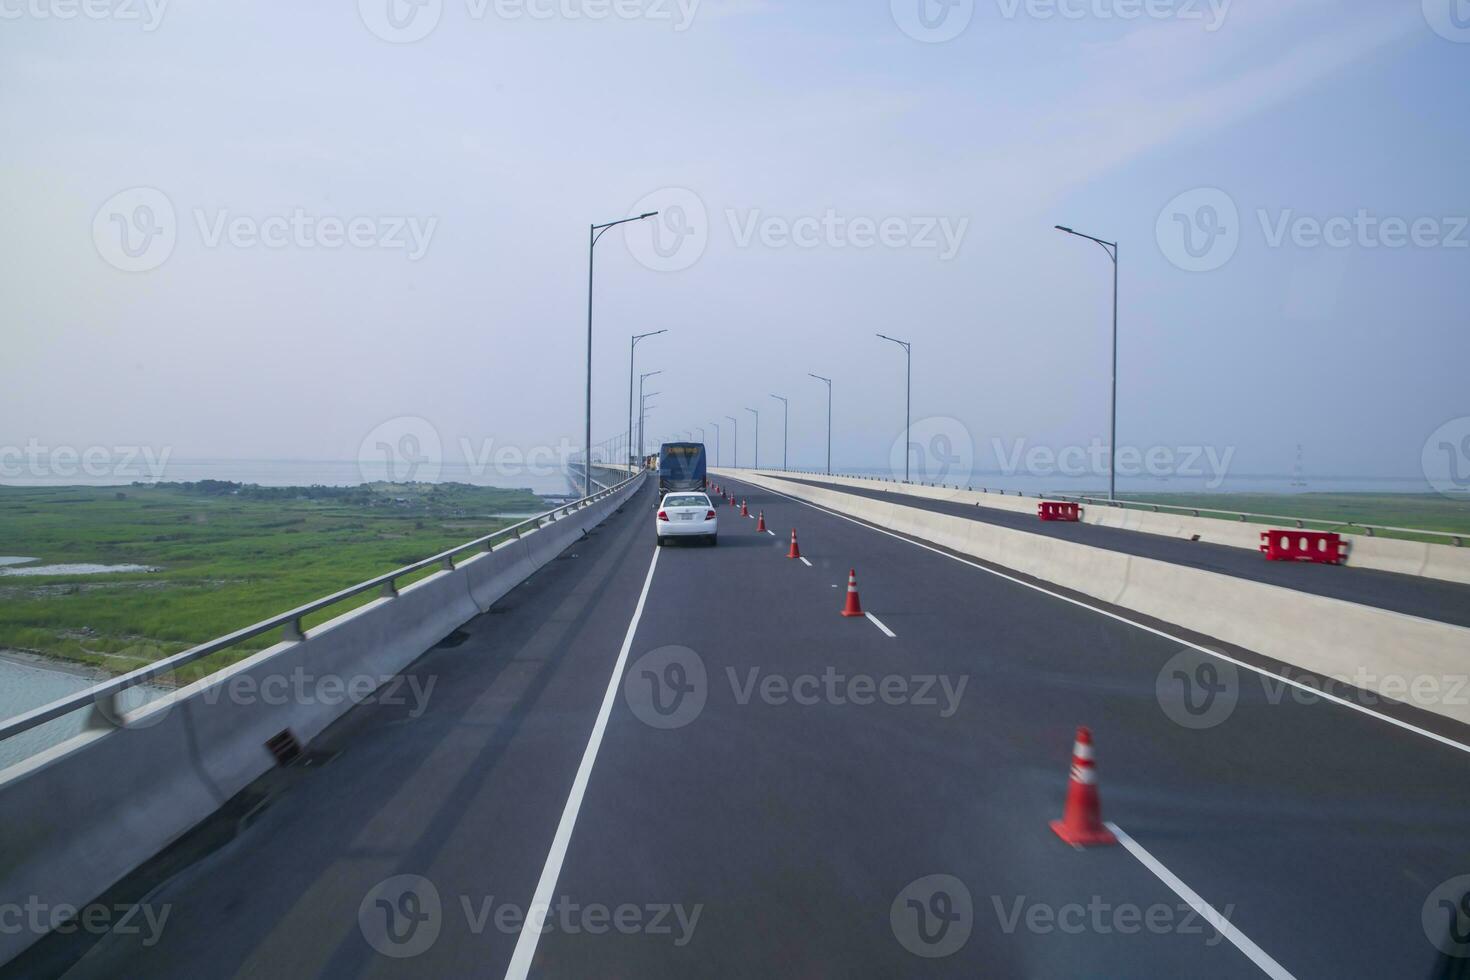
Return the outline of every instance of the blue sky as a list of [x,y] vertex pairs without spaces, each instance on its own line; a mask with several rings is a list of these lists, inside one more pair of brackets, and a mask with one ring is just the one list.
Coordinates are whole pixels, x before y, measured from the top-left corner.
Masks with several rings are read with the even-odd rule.
[[[1289,471],[1299,442],[1315,473],[1416,477],[1431,432],[1466,415],[1470,152],[1461,95],[1470,88],[1470,48],[1431,29],[1436,0],[1287,0],[1160,4],[1161,16],[1123,19],[1131,0],[1072,0],[1064,17],[1043,1],[980,0],[957,38],[930,44],[901,30],[907,1],[824,2],[624,0],[633,16],[593,20],[572,0],[538,19],[462,0],[440,0],[432,31],[408,44],[378,37],[389,0],[292,6],[98,0],[102,18],[57,19],[66,0],[9,0],[0,6],[0,203],[8,228],[0,246],[10,382],[0,392],[3,445],[168,446],[175,456],[353,459],[372,430],[403,416],[429,420],[449,456],[466,440],[529,447],[581,441],[587,223],[624,216],[642,201],[683,203],[701,226],[671,271],[658,271],[649,227],[613,230],[598,247],[595,439],[626,425],[628,334],[669,328],[640,349],[641,370],[663,369],[650,435],[683,429],[762,408],[762,463],[779,451],[773,392],[790,396],[792,464],[820,461],[825,393],[808,371],[836,378],[834,453],[840,465],[883,465],[903,430],[902,356],[877,330],[914,341],[914,416],[970,441],[982,469],[1000,446],[1076,447],[1107,436],[1110,261],[1097,247],[1051,230],[1058,222],[1121,243],[1120,445],[1229,449],[1239,472]],[[1237,213],[1234,251],[1207,272],[1183,269],[1166,230],[1223,194]],[[138,188],[163,195],[172,211],[172,250],[150,268],[125,272],[111,216],[135,217]],[[1312,241],[1311,224],[1359,215],[1420,223],[1422,244],[1384,248],[1382,232],[1351,229],[1340,248]],[[259,244],[294,213],[313,223],[365,219],[359,245],[332,245],[316,231]],[[825,220],[842,230],[790,243]],[[886,222],[892,243],[861,243]]]

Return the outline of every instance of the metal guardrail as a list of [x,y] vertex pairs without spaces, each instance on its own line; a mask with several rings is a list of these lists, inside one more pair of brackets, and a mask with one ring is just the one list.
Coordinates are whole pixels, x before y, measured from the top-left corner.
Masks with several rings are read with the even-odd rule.
[[[1360,529],[1370,537],[1375,536],[1375,531],[1418,535],[1448,539],[1453,547],[1463,547],[1466,534],[1462,533],[1400,527],[1321,518],[1260,514],[1219,509],[1112,499],[1070,494],[1028,494],[1017,490],[1014,495],[1022,497],[1032,496],[1038,499],[1065,500],[1094,505],[1147,510],[1157,513],[1162,511],[1186,513],[1196,517],[1204,515],[1225,515],[1240,522],[1250,519],[1262,521],[1292,522],[1297,529],[1304,529],[1306,524],[1324,525],[1336,529]],[[955,485],[906,481],[868,475],[834,473],[838,477],[902,485],[938,487],[1010,495],[1004,490]],[[819,471],[790,470],[786,472],[808,475],[827,475]]]
[[575,502],[563,505],[474,540],[344,589],[212,640],[19,715],[0,723],[0,742],[82,709],[107,705],[115,710],[111,717],[120,717],[116,710],[116,697],[124,691],[139,686],[184,666],[276,629],[283,629],[282,640],[298,643],[306,638],[301,622],[305,617],[367,592],[378,590],[384,599],[398,596],[397,580],[412,574],[437,567],[447,571],[455,569],[455,556],[467,551],[490,552],[502,538],[520,538],[526,531],[538,529],[617,492],[636,479],[636,475]]

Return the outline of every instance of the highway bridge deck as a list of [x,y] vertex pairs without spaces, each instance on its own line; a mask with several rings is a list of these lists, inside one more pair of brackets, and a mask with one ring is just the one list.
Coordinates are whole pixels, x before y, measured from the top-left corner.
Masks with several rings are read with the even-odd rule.
[[[382,704],[357,708],[313,747],[326,764],[277,772],[255,790],[266,802],[250,821],[228,826],[230,840],[153,890],[150,901],[170,905],[171,925],[155,945],[115,934],[97,946],[41,944],[52,958],[80,955],[72,976],[588,977],[949,976],[1428,977],[1438,957],[1420,918],[1437,884],[1470,869],[1468,753],[1241,671],[1226,712],[1181,721],[1161,704],[1158,682],[1188,649],[1179,641],[780,495],[745,485],[740,490],[776,533],[762,534],[726,507],[719,548],[654,547],[651,490],[409,671],[433,691],[422,713]],[[1136,845],[1078,851],[1047,828],[1061,808],[1076,725],[1093,727],[1104,811]],[[541,895],[554,906],[545,931],[517,930],[513,914]],[[839,617],[848,570],[856,567],[868,619]],[[1199,902],[1228,918],[1225,937],[1200,918]],[[807,562],[784,557],[794,526]]]

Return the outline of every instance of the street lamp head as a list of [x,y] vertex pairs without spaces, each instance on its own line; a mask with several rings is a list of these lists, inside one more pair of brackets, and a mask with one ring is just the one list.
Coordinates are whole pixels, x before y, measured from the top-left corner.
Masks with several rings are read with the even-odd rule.
[[660,212],[656,211],[644,213],[638,216],[638,220],[642,220],[656,216]]
[[1064,226],[1058,224],[1054,226],[1056,230],[1071,234],[1076,234],[1072,228]]

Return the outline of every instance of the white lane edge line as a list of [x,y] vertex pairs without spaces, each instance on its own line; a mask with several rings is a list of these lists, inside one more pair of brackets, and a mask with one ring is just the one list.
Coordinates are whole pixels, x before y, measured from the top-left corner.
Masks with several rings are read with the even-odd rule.
[[605,695],[576,775],[505,976],[509,980],[524,980],[529,972],[585,793],[617,694],[637,628],[644,610],[661,549],[655,549],[640,595],[619,652]]
[[1234,945],[1264,973],[1275,980],[1295,980],[1294,976],[1257,945],[1146,850],[1114,823],[1105,821],[1105,826],[1111,830],[1125,849]]
[[768,529],[767,529],[765,533],[769,535],[774,536],[774,532]]
[[803,556],[798,559],[808,567],[813,567],[811,562]]
[[1362,713],[1386,723],[1463,752],[1470,754],[1470,746],[1324,691],[1320,688],[1291,679],[1274,672],[1101,608],[963,558],[938,548],[777,490],[760,488],[821,512],[904,542],[1022,586],[1190,648],[1271,679],[1308,692],[1319,698]]
[[870,612],[866,612],[864,616],[869,620],[879,629],[890,638],[896,638],[896,634],[891,630],[880,620],[876,616]]

